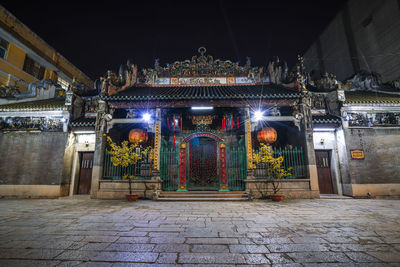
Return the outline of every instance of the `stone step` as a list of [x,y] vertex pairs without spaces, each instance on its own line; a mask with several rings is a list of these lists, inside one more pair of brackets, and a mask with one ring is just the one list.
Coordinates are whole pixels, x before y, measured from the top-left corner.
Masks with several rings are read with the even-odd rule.
[[160,197],[159,196],[158,201],[247,201],[248,199],[247,197],[233,198],[194,198],[196,197],[188,198],[182,198],[164,197]]
[[207,191],[190,191],[186,192],[161,192],[159,196],[158,200],[163,201],[241,201],[248,200],[247,194],[243,191],[231,191],[227,192]]

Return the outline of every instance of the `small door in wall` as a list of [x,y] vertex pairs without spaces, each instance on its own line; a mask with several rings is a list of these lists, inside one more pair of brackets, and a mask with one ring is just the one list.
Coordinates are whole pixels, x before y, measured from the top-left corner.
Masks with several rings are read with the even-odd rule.
[[84,152],[81,154],[80,171],[78,186],[78,194],[90,194],[91,184],[92,173],[93,163],[93,159],[94,153],[92,152]]
[[329,151],[327,150],[315,150],[316,157],[316,161],[318,176],[319,189],[321,194],[332,194],[334,193],[333,189],[331,173]]

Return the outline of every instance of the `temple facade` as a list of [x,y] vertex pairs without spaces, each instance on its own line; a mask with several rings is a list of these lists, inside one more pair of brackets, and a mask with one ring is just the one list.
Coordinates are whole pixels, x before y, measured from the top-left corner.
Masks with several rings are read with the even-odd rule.
[[[162,66],[157,59],[153,68],[140,69],[129,61],[121,66],[118,72],[109,71],[95,82],[94,89],[88,89],[77,81],[59,97],[38,101],[32,99],[24,104],[12,103],[0,105],[2,153],[19,154],[18,165],[47,168],[47,172],[35,168],[35,179],[28,179],[26,173],[15,168],[16,164],[5,159],[0,165],[2,186],[17,184],[10,196],[55,196],[81,194],[89,194],[94,198],[109,199],[124,198],[129,190],[130,182],[124,177],[132,177],[132,190],[143,198],[162,200],[176,197],[187,192],[212,192],[220,195],[236,191],[241,198],[262,198],[272,193],[273,177],[268,176],[268,166],[255,160],[263,142],[270,145],[275,157],[284,156],[283,165],[290,174],[281,180],[281,193],[289,198],[317,198],[322,194],[334,194],[361,197],[400,195],[400,91],[398,82],[383,84],[375,75],[357,74],[347,81],[339,81],[332,75],[324,75],[320,80],[313,80],[304,68],[303,59],[299,56],[297,65],[290,71],[285,62],[275,58],[266,66],[252,67],[249,58],[244,65],[228,60],[213,59],[202,46],[196,55],[189,59]],[[128,167],[114,166],[111,143],[119,144],[126,142],[138,144],[135,151],[143,156]],[[38,120],[45,114],[59,110],[65,113],[62,126],[49,130],[49,122]],[[31,152],[17,148],[28,143],[35,147],[35,153],[49,160],[32,160]],[[57,154],[58,164],[52,165],[50,151]],[[11,112],[20,114],[21,120],[10,119]],[[53,188],[50,195],[45,192],[47,187]],[[31,184],[22,186],[25,178]],[[4,189],[2,195],[7,195]]]

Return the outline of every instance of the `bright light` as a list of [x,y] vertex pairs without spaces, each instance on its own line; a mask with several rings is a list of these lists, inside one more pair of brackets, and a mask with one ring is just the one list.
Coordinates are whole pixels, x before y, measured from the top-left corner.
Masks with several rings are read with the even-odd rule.
[[66,120],[65,118],[61,118],[61,120],[59,120],[63,123],[67,121]]
[[337,129],[333,128],[314,128],[314,131],[317,132],[333,132]]
[[193,110],[211,110],[214,108],[211,106],[194,106],[190,108]]
[[259,110],[258,110],[254,112],[254,117],[256,121],[259,121],[263,119],[263,112]]
[[150,121],[151,117],[152,116],[148,113],[144,113],[146,114],[143,114],[142,119],[143,117],[143,120],[147,122]]

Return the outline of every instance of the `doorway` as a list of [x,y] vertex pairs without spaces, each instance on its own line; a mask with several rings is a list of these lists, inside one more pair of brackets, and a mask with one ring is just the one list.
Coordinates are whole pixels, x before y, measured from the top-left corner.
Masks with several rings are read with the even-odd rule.
[[81,153],[80,162],[80,170],[78,183],[78,187],[77,194],[90,194],[93,163],[94,152],[83,152]]
[[330,160],[330,155],[329,150],[315,150],[318,177],[319,189],[321,194],[334,194],[332,179],[331,173]]
[[220,181],[219,181],[217,173],[217,142],[211,138],[205,137],[197,137],[190,140],[189,151],[189,172],[187,184],[187,190],[194,191],[215,191],[219,190]]

